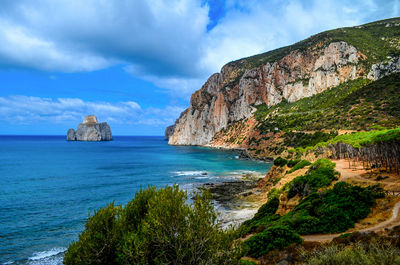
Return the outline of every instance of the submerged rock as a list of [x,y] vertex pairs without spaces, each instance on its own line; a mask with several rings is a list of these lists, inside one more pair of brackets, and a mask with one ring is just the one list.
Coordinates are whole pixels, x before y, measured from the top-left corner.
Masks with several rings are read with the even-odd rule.
[[69,129],[67,133],[67,140],[70,141],[108,141],[112,140],[112,134],[110,126],[106,122],[98,123],[96,116],[92,115],[87,115],[84,119],[83,123],[79,124],[78,128],[76,131],[73,129]]

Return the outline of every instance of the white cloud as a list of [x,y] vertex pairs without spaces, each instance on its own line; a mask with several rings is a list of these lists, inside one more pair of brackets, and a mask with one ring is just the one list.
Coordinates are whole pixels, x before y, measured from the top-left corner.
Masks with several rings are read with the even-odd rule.
[[0,17],[0,64],[32,68],[49,71],[60,71],[64,72],[87,71],[104,68],[117,63],[126,63],[133,64],[144,73],[150,73],[160,76],[189,76],[198,75],[201,70],[192,61],[198,60],[201,55],[199,45],[205,32],[208,21],[208,8],[199,4],[197,0],[127,0],[113,1],[91,0],[84,1],[76,0],[39,0],[35,1],[27,0],[14,0],[12,4],[8,3],[1,3],[2,11]]
[[96,115],[100,121],[106,121],[117,124],[137,124],[160,125],[166,126],[172,124],[175,119],[184,108],[175,106],[167,106],[164,108],[152,108],[142,109],[138,103],[131,101],[111,103],[109,102],[94,102],[84,101],[78,98],[61,98],[55,99],[15,95],[17,96],[0,97],[0,121],[4,121],[13,124],[34,124],[40,122],[47,122],[64,124],[73,126],[82,121],[83,117],[90,114]]
[[0,68],[21,67],[53,72],[76,72],[102,69],[117,64],[129,65],[125,69],[134,76],[149,80],[173,95],[187,99],[192,92],[200,87],[207,77],[229,61],[266,51],[296,42],[320,31],[340,27],[354,25],[391,16],[399,15],[398,1],[370,0],[328,0],[322,1],[314,0],[256,1],[225,0],[225,12],[215,27],[207,31],[209,5],[206,0],[120,0],[116,1],[90,0],[83,1],[77,0],[13,0],[0,3]]

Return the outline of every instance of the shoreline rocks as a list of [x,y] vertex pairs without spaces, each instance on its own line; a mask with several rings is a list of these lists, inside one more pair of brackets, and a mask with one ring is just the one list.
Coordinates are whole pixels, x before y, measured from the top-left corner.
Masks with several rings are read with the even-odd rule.
[[83,123],[79,124],[78,128],[76,131],[72,128],[68,130],[67,135],[67,141],[112,141],[112,134],[110,126],[106,122],[98,123],[96,116],[92,115],[87,115],[84,119]]

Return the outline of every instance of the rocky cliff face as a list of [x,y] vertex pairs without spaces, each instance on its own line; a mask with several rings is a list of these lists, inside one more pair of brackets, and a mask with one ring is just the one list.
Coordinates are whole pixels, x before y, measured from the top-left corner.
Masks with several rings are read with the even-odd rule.
[[106,122],[100,123],[97,122],[97,118],[93,115],[88,115],[90,116],[86,116],[83,123],[79,124],[78,128],[76,131],[73,129],[69,129],[67,133],[67,140],[70,141],[108,141],[112,140],[112,133],[110,127]]
[[174,130],[174,127],[176,126],[172,125],[167,127],[166,126],[165,133],[165,139],[168,140],[169,140],[169,137],[173,134]]
[[225,65],[220,72],[211,76],[200,90],[196,91],[191,98],[190,107],[182,113],[181,117],[176,122],[173,134],[169,138],[169,144],[176,145],[205,145],[209,143],[217,132],[225,128],[230,123],[249,117],[254,110],[254,106],[265,103],[269,106],[276,105],[284,99],[290,102],[319,93],[331,87],[337,86],[341,83],[365,75],[365,70],[359,62],[365,57],[355,48],[344,41],[330,43],[323,47],[316,46],[303,50],[294,50],[278,61],[266,63],[254,68],[245,71],[240,75],[240,68],[232,64]]

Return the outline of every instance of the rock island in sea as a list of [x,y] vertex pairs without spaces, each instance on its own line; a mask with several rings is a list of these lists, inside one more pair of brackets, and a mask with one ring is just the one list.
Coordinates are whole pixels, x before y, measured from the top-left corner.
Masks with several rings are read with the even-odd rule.
[[84,119],[83,123],[79,124],[78,128],[76,131],[72,128],[68,130],[67,135],[67,141],[112,141],[112,134],[111,129],[107,122],[99,123],[96,116],[92,115],[87,115]]

